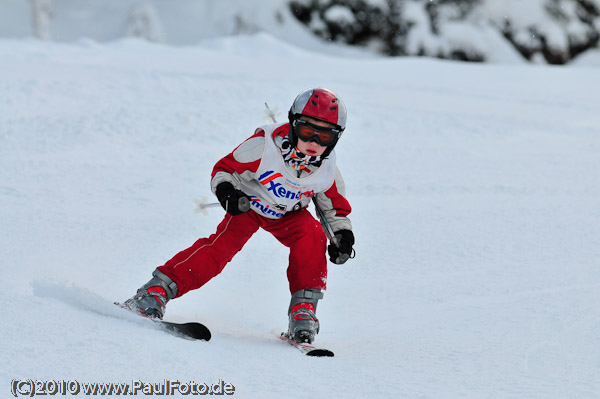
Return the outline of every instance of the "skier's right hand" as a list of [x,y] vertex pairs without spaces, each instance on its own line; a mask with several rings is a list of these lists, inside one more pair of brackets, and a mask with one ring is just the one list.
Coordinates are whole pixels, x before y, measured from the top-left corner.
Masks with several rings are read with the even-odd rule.
[[234,216],[250,211],[250,201],[248,196],[240,190],[235,189],[231,183],[227,182],[221,182],[216,189],[216,195],[223,208],[230,214]]

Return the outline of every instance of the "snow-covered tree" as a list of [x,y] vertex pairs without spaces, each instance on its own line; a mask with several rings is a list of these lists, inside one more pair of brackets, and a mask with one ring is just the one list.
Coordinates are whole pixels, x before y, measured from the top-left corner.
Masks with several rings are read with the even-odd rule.
[[597,46],[600,38],[600,0],[369,0],[292,0],[288,3],[293,14],[311,30],[324,39],[371,47],[382,53],[393,55],[423,55],[472,61],[484,61],[493,57],[493,52],[501,48],[507,49],[529,60],[540,60],[554,64],[565,64],[583,51]]
[[300,21],[304,23],[315,33],[324,39],[369,47],[381,52],[391,55],[402,55],[404,51],[402,43],[402,37],[406,32],[407,26],[400,17],[400,5],[399,1],[369,0],[291,0],[290,5],[291,11]]
[[493,23],[501,29],[503,34],[525,58],[531,60],[540,54],[548,63],[557,64],[564,64],[585,50],[597,46],[600,38],[600,0],[546,0],[539,2],[537,17],[526,20],[522,20],[513,14],[503,18],[494,18]]

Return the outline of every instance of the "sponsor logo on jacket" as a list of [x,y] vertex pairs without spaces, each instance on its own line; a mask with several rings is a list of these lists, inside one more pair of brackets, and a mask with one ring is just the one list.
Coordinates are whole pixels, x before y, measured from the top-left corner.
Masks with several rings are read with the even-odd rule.
[[267,204],[262,204],[260,199],[255,196],[250,196],[251,205],[265,215],[270,215],[279,218],[283,217],[285,214],[285,205],[277,205],[273,207]]
[[276,173],[272,170],[264,173],[258,178],[258,181],[267,188],[268,191],[273,193],[276,198],[281,198],[294,199],[298,200],[303,197],[312,198],[315,194],[314,190],[307,191],[287,189],[281,182],[276,182],[276,180],[284,176],[280,173]]

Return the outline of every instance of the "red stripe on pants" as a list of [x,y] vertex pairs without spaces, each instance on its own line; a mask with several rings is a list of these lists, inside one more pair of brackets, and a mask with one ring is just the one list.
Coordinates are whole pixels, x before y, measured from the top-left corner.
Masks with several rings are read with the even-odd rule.
[[311,288],[318,289],[326,289],[327,266],[325,254],[326,238],[320,225],[305,208],[288,214],[280,219],[271,219],[265,218],[252,211],[236,216],[227,215],[217,227],[216,232],[207,238],[201,238],[189,248],[180,252],[158,269],[173,280],[178,286],[178,297],[192,290],[199,288],[221,272],[225,266],[260,227],[271,233],[277,240],[290,249],[289,262],[287,270],[290,292]]

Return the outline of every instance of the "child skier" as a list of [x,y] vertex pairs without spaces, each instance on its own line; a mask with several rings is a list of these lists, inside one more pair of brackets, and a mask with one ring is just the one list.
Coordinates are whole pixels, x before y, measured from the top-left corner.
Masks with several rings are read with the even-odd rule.
[[322,298],[326,286],[327,268],[325,252],[327,240],[321,225],[306,208],[312,199],[321,210],[335,237],[337,245],[331,242],[327,249],[331,261],[340,265],[353,255],[354,236],[348,215],[352,210],[345,196],[344,183],[337,169],[334,148],[345,129],[346,121],[346,106],[334,92],[321,88],[304,90],[295,98],[288,115],[289,122],[268,125],[258,128],[254,134],[216,164],[212,172],[211,189],[227,213],[211,237],[200,239],[154,271],[152,279],[138,290],[136,295],[126,301],[124,305],[131,310],[149,317],[162,319],[167,302],[202,286],[218,274],[259,228],[266,230],[290,250],[287,274],[291,298],[288,310],[289,320],[288,336],[298,342],[312,343],[319,330],[319,322],[315,314],[318,300]]

